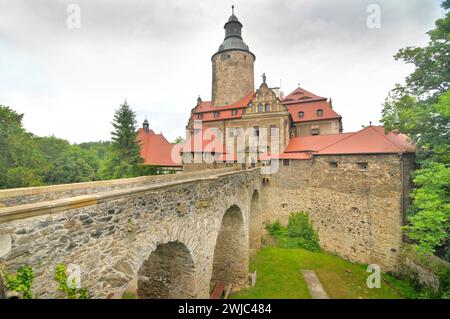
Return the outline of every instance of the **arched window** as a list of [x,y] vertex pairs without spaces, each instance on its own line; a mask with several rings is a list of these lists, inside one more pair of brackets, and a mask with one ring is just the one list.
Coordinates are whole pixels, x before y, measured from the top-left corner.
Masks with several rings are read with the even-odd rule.
[[318,109],[317,112],[317,116],[322,116],[323,114],[323,109]]
[[263,106],[260,102],[258,105],[258,112],[263,112]]
[[265,112],[270,112],[270,104],[268,103],[266,104],[265,105]]

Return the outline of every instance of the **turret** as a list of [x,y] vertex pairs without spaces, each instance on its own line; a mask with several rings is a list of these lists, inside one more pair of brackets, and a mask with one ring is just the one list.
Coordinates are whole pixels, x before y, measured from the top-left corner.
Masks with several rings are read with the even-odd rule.
[[143,123],[143,126],[144,132],[148,133],[149,131],[149,123],[147,119],[145,119]]
[[242,38],[242,24],[234,14],[234,5],[232,8],[232,14],[224,26],[225,32],[225,38],[218,50],[212,57],[212,102],[213,106],[221,106],[230,105],[242,99],[254,91],[254,67],[255,55],[249,49]]

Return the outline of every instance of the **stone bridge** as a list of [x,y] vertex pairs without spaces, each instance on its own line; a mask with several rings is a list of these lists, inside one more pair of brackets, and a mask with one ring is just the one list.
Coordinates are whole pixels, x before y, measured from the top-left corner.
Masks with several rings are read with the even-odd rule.
[[120,296],[132,280],[137,278],[137,293],[142,298],[208,298],[212,283],[222,281],[241,287],[247,285],[249,250],[259,246],[262,227],[260,213],[261,174],[259,169],[241,170],[228,168],[211,171],[161,176],[153,176],[128,179],[0,191],[0,240],[0,262],[7,271],[14,271],[24,264],[31,264],[36,274],[33,291],[42,299],[62,296],[57,291],[57,284],[53,278],[56,264],[77,265],[81,272],[81,285],[88,288],[93,298],[110,298]]

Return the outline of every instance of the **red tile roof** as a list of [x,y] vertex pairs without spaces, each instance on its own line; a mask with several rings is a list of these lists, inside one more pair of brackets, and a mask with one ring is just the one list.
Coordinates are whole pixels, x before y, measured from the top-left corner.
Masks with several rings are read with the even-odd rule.
[[286,153],[286,152],[281,154],[277,157],[273,157],[273,158],[286,159],[305,160],[307,160],[311,159],[311,155],[308,153]]
[[[318,96],[312,93],[301,88],[298,88],[282,100],[282,104],[286,106],[291,115],[293,122],[301,122],[316,121],[332,119],[339,119],[342,117],[333,110],[331,105],[326,98]],[[320,109],[324,110],[321,116],[317,115],[317,111]],[[299,117],[299,112],[303,112],[303,117]]]
[[384,132],[384,127],[370,126],[339,140],[325,147],[317,152],[318,155],[345,154],[375,154],[398,153],[410,153],[415,152],[415,147],[410,142],[407,136],[403,134],[397,134],[393,132],[386,134]]
[[202,123],[201,130],[197,131],[195,130],[197,129],[196,124],[194,124],[194,135],[190,136],[181,148],[181,152],[191,152],[199,153],[204,152],[208,153],[212,152],[219,153],[225,153],[224,141],[223,137],[219,140],[221,136],[220,134],[215,134],[215,129],[206,127]]
[[153,130],[148,130],[150,131],[146,132],[141,127],[138,131],[138,140],[141,146],[141,156],[144,160],[144,164],[149,165],[161,166],[170,167],[178,167],[182,166],[181,159],[177,158],[172,159],[172,149],[178,144],[173,144],[168,142],[166,138],[161,134],[155,134]]
[[385,134],[383,127],[375,126],[369,126],[357,132],[336,134],[301,137],[296,137],[291,139],[284,153],[309,153],[313,155],[350,154],[372,154],[395,153],[410,153],[415,152],[415,148],[411,143],[406,135],[392,132]]
[[315,152],[320,150],[338,141],[343,139],[348,136],[355,133],[342,133],[340,134],[321,135],[315,136],[295,137],[290,139],[289,143],[285,151],[286,153],[297,152]]
[[[316,102],[310,102],[306,103],[294,104],[285,105],[291,115],[293,122],[302,122],[317,121],[333,119],[339,119],[342,117],[335,112],[327,101],[320,101]],[[317,111],[321,109],[323,111],[322,115],[318,116]],[[299,112],[303,112],[303,117],[300,117]]]
[[289,104],[306,103],[314,101],[324,101],[328,100],[324,97],[321,97],[314,94],[302,88],[298,87],[298,88],[288,95],[282,100],[282,103],[286,105]]
[[[200,119],[196,116],[199,114],[203,114],[201,120],[205,122],[212,121],[224,120],[229,119],[241,118],[244,110],[254,95],[254,92],[251,92],[245,97],[241,100],[233,104],[225,106],[216,107],[212,105],[210,101],[206,101],[201,103],[195,108],[193,118],[195,120]],[[238,110],[236,115],[232,115],[232,110],[234,109]],[[214,112],[219,112],[218,116],[214,118]]]

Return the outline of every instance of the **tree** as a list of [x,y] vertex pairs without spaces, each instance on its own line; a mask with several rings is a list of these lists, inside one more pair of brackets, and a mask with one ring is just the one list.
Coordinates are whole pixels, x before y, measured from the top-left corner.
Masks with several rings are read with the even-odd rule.
[[107,178],[121,178],[138,176],[140,173],[140,164],[144,162],[140,155],[140,146],[137,140],[136,115],[129,105],[125,101],[115,113],[113,123],[114,131],[110,133],[112,134],[111,150],[107,163],[104,169],[103,176]]
[[[450,216],[450,169],[449,165],[450,155],[450,94],[449,90],[450,74],[450,13],[446,12],[445,17],[436,21],[436,28],[427,33],[431,39],[426,47],[408,47],[399,51],[395,56],[395,60],[401,60],[415,66],[413,73],[406,78],[406,85],[398,85],[391,92],[384,105],[381,121],[384,125],[387,131],[395,130],[407,134],[417,146],[417,163],[419,168],[415,173],[414,179],[415,189],[412,194],[412,203],[408,218],[409,224],[405,229],[407,236],[416,242],[416,248],[429,253],[433,253],[437,250],[441,251],[450,250],[449,226]],[[446,0],[441,4],[444,9],[450,9],[450,0]]]
[[173,143],[176,144],[181,144],[185,143],[185,139],[183,137],[179,136],[177,136]]
[[0,105],[0,188],[23,187],[41,185],[42,180],[38,173],[38,169],[43,163],[43,159],[40,153],[36,149],[35,141],[32,134],[26,132],[22,125],[23,114],[19,114],[7,106]]

